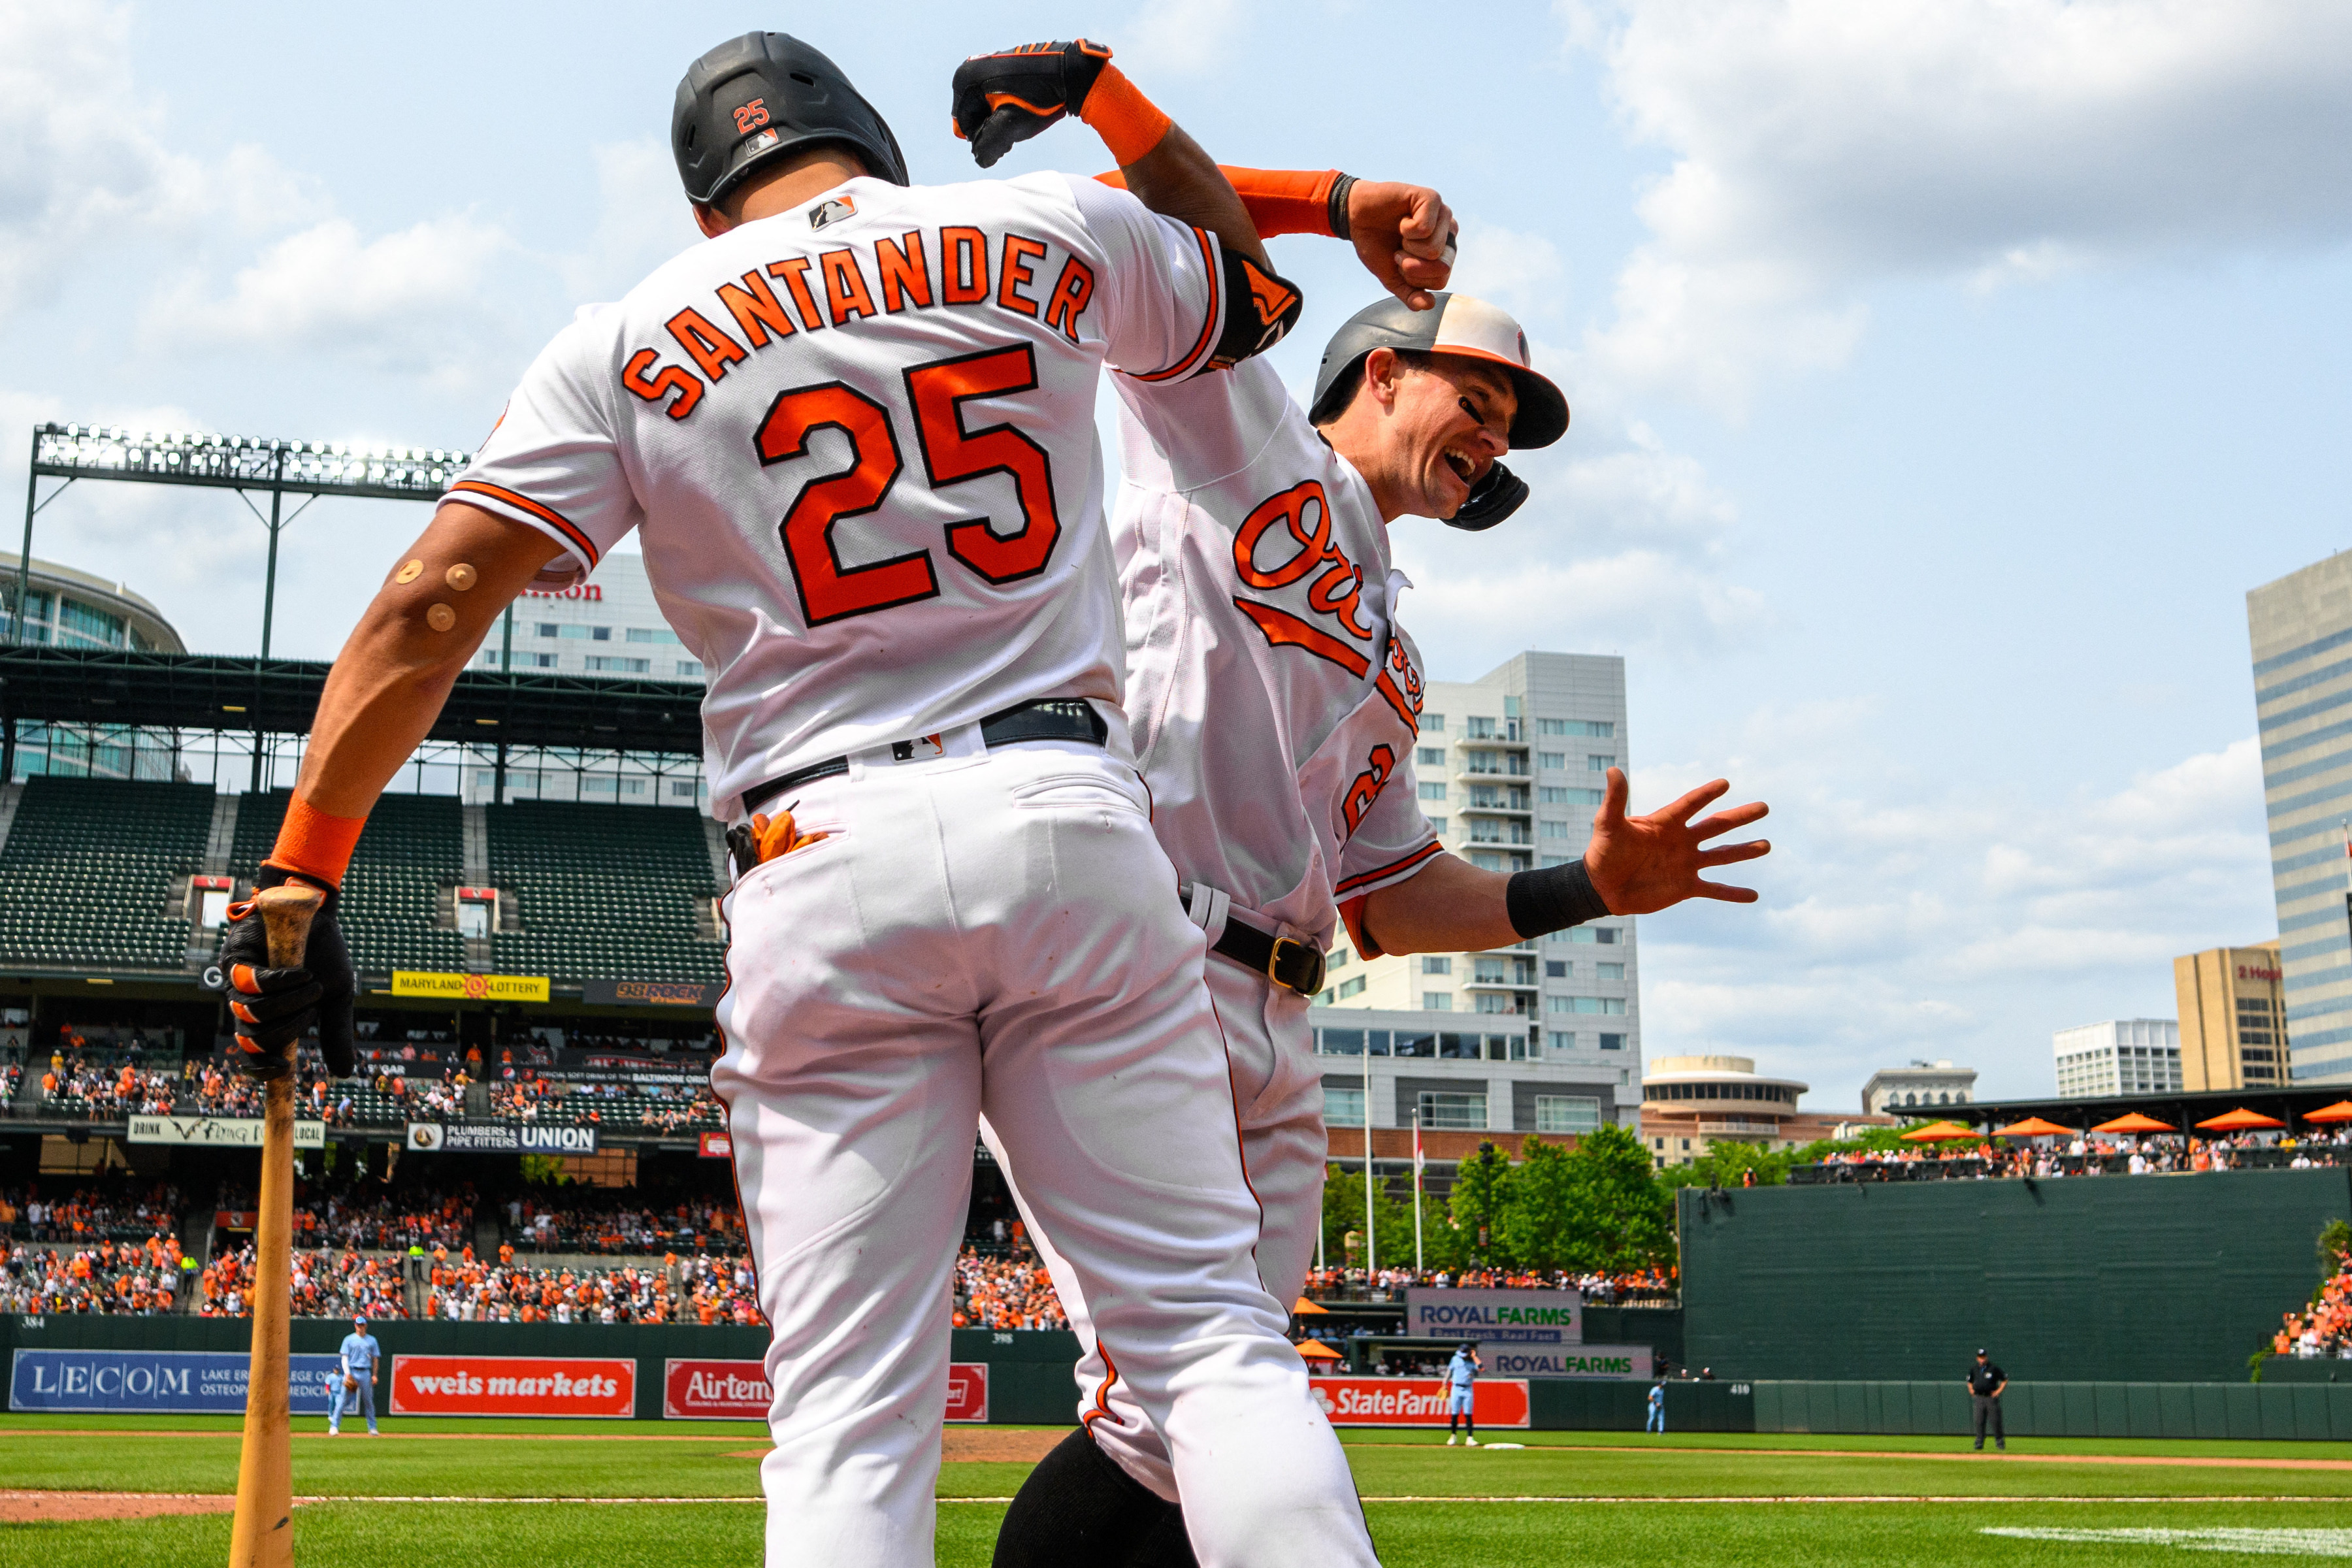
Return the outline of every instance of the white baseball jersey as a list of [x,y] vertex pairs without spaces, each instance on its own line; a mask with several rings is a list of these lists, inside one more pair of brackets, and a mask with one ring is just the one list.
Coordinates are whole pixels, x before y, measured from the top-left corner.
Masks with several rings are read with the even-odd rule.
[[1393,616],[1403,576],[1391,571],[1387,528],[1361,476],[1324,442],[1266,363],[1253,359],[1226,374],[1159,386],[1118,377],[1123,482],[1113,525],[1128,622],[1129,710],[1139,762],[1153,792],[1155,831],[1180,871],[1329,945],[1335,902],[1352,913],[1368,893],[1414,875],[1442,851],[1417,802],[1412,756],[1423,697],[1421,658]]
[[791,212],[751,222],[674,258],[614,305],[587,309],[541,354],[450,497],[544,531],[585,571],[634,528],[641,530],[647,574],[671,626],[709,672],[703,711],[714,810],[732,816],[745,787],[816,762],[971,722],[1031,699],[1120,699],[1121,636],[1091,408],[1103,363],[1153,382],[1178,382],[1207,364],[1223,322],[1217,242],[1093,181],[1041,174],[1014,181],[913,188],[858,177]]

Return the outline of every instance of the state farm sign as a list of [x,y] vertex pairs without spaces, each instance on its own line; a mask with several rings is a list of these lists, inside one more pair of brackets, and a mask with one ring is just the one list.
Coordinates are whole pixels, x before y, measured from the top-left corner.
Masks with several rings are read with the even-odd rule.
[[394,1415],[628,1418],[634,1416],[635,1363],[633,1358],[552,1358],[399,1354],[393,1358],[391,1410]]
[[[1310,1382],[1314,1395],[1334,1426],[1446,1426],[1447,1385],[1441,1380],[1431,1379],[1313,1377]],[[1473,1384],[1473,1408],[1477,1425],[1502,1427],[1529,1426],[1529,1384],[1524,1379],[1480,1379]]]
[[664,1415],[667,1419],[766,1419],[772,1397],[762,1362],[755,1360],[703,1360],[669,1358],[665,1361]]
[[950,1368],[949,1384],[945,1420],[949,1422],[985,1423],[988,1419],[988,1363],[952,1363]]

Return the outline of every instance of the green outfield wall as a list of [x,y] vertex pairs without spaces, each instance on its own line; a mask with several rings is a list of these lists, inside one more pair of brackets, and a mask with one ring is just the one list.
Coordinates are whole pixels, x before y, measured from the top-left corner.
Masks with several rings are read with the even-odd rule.
[[2249,1357],[2320,1281],[2315,1239],[2328,1222],[2352,1216],[2352,1172],[2315,1169],[2158,1176],[1898,1183],[1682,1192],[1679,1200],[1686,1362],[1727,1380],[1826,1383],[1856,1387],[1948,1382],[1954,1390],[1979,1344],[2021,1384],[2246,1383]]
[[[2084,1383],[2011,1383],[2002,1400],[2004,1426],[2011,1438],[2058,1436],[2352,1441],[2352,1384],[2242,1383],[2231,1384]],[[1752,1384],[1753,1429],[1759,1432],[1971,1436],[1972,1405],[1960,1378],[1939,1382],[1759,1382]]]

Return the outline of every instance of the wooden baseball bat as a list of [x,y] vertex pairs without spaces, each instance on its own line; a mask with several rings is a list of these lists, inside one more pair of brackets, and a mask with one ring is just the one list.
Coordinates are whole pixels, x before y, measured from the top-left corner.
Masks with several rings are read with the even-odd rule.
[[[265,1083],[264,1136],[256,1229],[256,1266],[250,1289],[252,1330],[248,1383],[229,1568],[289,1568],[292,1564],[289,1353],[291,1209],[295,1073],[290,1070]],[[325,900],[319,889],[288,882],[259,891],[254,900],[266,931],[271,968],[299,967],[303,963],[310,921]]]

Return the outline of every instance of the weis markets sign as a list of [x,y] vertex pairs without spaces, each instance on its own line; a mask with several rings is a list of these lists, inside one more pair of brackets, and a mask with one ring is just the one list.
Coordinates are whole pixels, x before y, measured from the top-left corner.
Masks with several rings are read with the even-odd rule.
[[[15,1352],[8,1400],[11,1410],[88,1413],[176,1414],[240,1414],[245,1410],[250,1359],[248,1352],[19,1349]],[[290,1356],[290,1407],[295,1414],[327,1415],[331,1407],[331,1388],[341,1374],[339,1357],[332,1355]],[[39,1320],[26,1319],[25,1326],[31,1329]]]
[[[1448,1385],[1441,1380],[1428,1379],[1312,1377],[1311,1393],[1334,1426],[1444,1426],[1447,1423]],[[1473,1385],[1473,1409],[1477,1425],[1503,1427],[1529,1426],[1529,1387],[1526,1380],[1479,1378]]]
[[634,1416],[635,1363],[633,1358],[541,1358],[490,1356],[438,1356],[404,1354],[393,1357],[391,1411],[394,1415],[628,1418]]
[[[134,1115],[129,1121],[128,1142],[137,1143],[209,1147],[261,1147],[264,1142],[262,1120],[186,1116]],[[325,1124],[322,1121],[297,1120],[294,1124],[294,1146],[299,1149],[323,1149]]]
[[[664,1417],[675,1419],[767,1419],[773,1395],[762,1362],[755,1360],[705,1360],[669,1358],[664,1362]],[[985,1363],[950,1364],[945,1419],[950,1422],[986,1423],[988,1416],[988,1368]]]
[[405,1147],[414,1152],[568,1154],[593,1154],[598,1151],[598,1128],[593,1125],[565,1126],[530,1122],[467,1123],[411,1122],[406,1125]]

